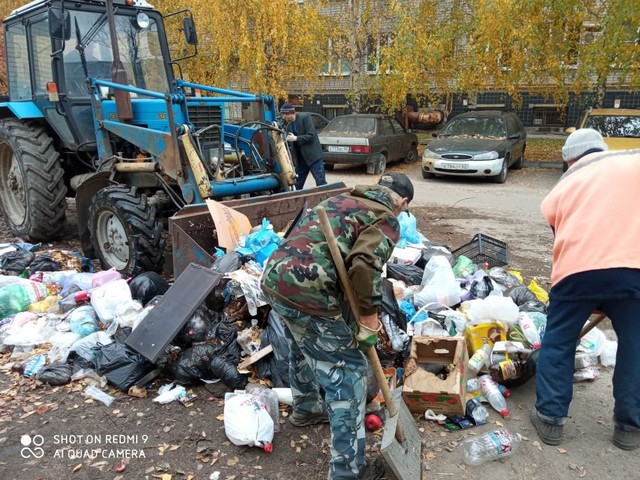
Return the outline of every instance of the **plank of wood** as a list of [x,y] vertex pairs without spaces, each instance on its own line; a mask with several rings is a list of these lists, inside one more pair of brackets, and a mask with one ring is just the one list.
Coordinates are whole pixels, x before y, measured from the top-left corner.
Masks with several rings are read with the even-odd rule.
[[254,354],[242,361],[238,366],[238,371],[244,371],[249,366],[273,352],[273,348],[272,345],[268,345],[268,346],[260,350]]

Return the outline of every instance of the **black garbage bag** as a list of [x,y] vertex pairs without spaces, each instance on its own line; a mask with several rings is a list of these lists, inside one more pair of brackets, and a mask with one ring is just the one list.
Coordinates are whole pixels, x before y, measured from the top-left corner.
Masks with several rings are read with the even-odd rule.
[[240,360],[242,352],[241,346],[237,343],[237,334],[240,328],[241,327],[233,327],[221,321],[214,322],[206,335],[206,342],[210,344],[214,347],[214,351],[216,355],[224,358],[235,364],[238,364]]
[[170,287],[169,283],[161,276],[157,272],[144,272],[135,277],[129,284],[132,296],[132,298],[141,302],[144,306],[157,295],[163,295]]
[[53,272],[62,270],[62,266],[61,263],[53,259],[51,256],[42,254],[36,256],[29,266],[30,272],[35,272],[40,271],[45,272]]
[[258,374],[261,378],[271,377],[273,383],[275,388],[286,388],[290,386],[289,379],[289,356],[290,350],[285,335],[284,326],[278,314],[272,309],[269,313],[266,327],[260,335],[261,346],[264,348],[271,345],[274,352],[256,363]]
[[409,265],[390,263],[386,263],[387,271],[387,278],[399,280],[403,281],[407,286],[420,285],[422,281],[424,270],[416,265]]
[[200,383],[201,379],[212,379],[217,377],[213,376],[210,369],[211,360],[216,357],[215,346],[206,343],[195,345],[181,352],[176,361],[167,365],[165,369],[166,373],[174,379],[184,384],[189,385]]
[[174,343],[179,346],[184,348],[189,347],[193,344],[203,342],[207,339],[207,335],[211,327],[211,315],[208,309],[203,306],[199,306],[191,317],[185,324],[176,337]]
[[68,383],[71,381],[72,367],[65,363],[55,363],[41,368],[36,375],[37,380],[53,385],[63,385]]
[[421,251],[421,256],[415,264],[418,268],[424,269],[429,260],[434,256],[445,256],[449,262],[453,266],[455,263],[455,258],[451,252],[451,248],[447,245],[433,242],[431,242],[423,247]]
[[381,308],[383,312],[387,313],[392,321],[401,329],[406,333],[407,327],[407,321],[405,312],[400,307],[397,300],[396,300],[393,288],[393,284],[387,279],[383,279],[381,287],[382,295],[382,299]]
[[153,365],[146,360],[143,356],[121,343],[115,342],[105,345],[99,345],[95,350],[94,362],[97,372],[107,378],[107,381],[123,391],[128,391],[128,389],[146,375],[153,369]]
[[211,374],[211,378],[220,378],[224,384],[233,389],[244,389],[248,382],[248,375],[240,374],[238,371],[237,365],[220,357],[214,357],[210,363],[209,368]]
[[540,301],[530,289],[523,285],[521,285],[508,290],[508,294],[516,304],[520,311],[531,312],[539,312],[547,314],[547,306],[544,302]]
[[491,278],[499,284],[506,289],[511,289],[523,285],[521,281],[516,276],[511,273],[500,267],[494,267],[489,270],[488,274]]
[[481,279],[473,281],[470,287],[470,293],[473,298],[485,299],[491,292],[494,288],[490,276],[483,276]]
[[35,258],[35,254],[29,251],[16,250],[16,251],[7,252],[1,255],[0,256],[0,269],[13,272],[19,273],[28,268]]

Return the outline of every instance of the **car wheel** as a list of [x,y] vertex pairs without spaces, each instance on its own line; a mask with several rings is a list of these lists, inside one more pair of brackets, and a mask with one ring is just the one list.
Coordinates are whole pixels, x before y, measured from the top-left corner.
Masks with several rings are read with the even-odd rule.
[[417,147],[417,146],[413,145],[407,154],[407,155],[405,159],[405,163],[409,164],[411,163],[415,163],[419,158]]
[[436,175],[435,174],[431,172],[427,172],[423,170],[422,171],[422,175],[424,179],[432,179],[436,177]]
[[499,174],[490,178],[495,183],[503,184],[506,180],[508,171],[508,158],[505,158],[503,161],[501,170]]
[[385,172],[386,169],[387,159],[385,154],[380,154],[378,160],[375,164],[373,170],[373,174],[375,175],[379,175]]
[[524,157],[526,145],[523,149],[521,156],[520,156],[512,166],[512,168],[517,170],[522,168],[524,164]]

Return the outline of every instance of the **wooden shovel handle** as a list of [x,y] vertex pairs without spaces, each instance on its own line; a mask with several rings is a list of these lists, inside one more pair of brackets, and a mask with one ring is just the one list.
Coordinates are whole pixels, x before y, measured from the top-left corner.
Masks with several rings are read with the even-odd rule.
[[[326,212],[323,207],[318,207],[317,211],[321,227],[329,247],[333,261],[335,265],[345,294],[347,298],[356,321],[359,322],[359,313],[355,296],[348,274],[335,237],[331,228],[329,222]],[[382,391],[385,402],[390,416],[394,417],[398,412],[396,405],[389,387],[374,345],[367,350],[368,357],[372,365],[375,376]],[[402,431],[399,421],[397,425],[396,437],[400,443],[404,443],[404,434]]]

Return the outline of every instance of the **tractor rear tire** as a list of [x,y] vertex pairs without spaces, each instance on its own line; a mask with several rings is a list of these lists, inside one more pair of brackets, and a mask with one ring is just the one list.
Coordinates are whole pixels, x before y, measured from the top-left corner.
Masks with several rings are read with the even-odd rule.
[[13,235],[25,240],[35,242],[55,239],[65,225],[67,205],[66,198],[67,189],[64,183],[64,172],[61,166],[59,154],[56,150],[52,138],[43,127],[11,118],[0,121],[0,204],[7,224]]
[[107,187],[97,192],[92,199],[89,208],[89,230],[91,234],[91,243],[103,269],[114,268],[125,276],[133,276],[146,271],[162,272],[164,264],[164,247],[166,242],[162,237],[163,228],[161,222],[156,219],[156,207],[149,203],[145,194],[138,194],[136,187],[119,185]]

